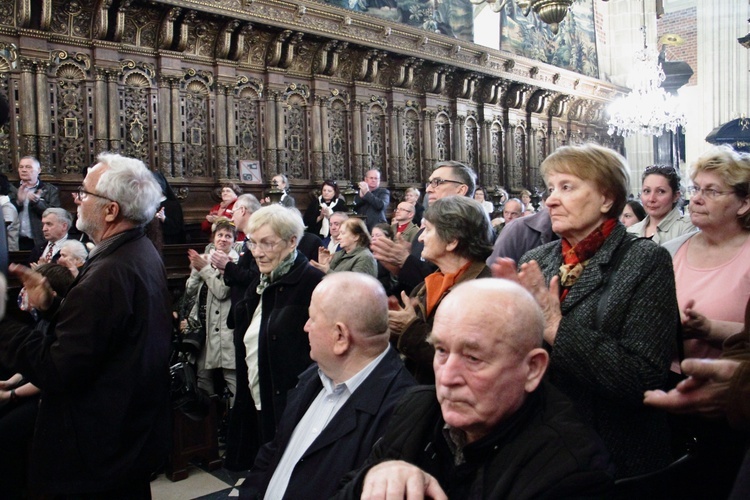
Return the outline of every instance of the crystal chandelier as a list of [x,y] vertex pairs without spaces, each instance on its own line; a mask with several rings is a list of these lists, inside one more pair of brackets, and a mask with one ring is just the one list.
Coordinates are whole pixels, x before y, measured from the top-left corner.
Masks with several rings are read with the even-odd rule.
[[[565,18],[569,8],[576,0],[515,0],[515,3],[522,12],[524,16],[528,16],[532,9],[544,23],[549,24],[552,32],[557,35],[559,28],[559,23]],[[473,4],[478,5],[486,2],[494,12],[500,12],[510,0],[469,0]]]
[[673,132],[680,126],[684,126],[686,122],[685,116],[677,97],[667,92],[660,86],[666,78],[656,51],[648,49],[646,42],[645,7],[644,2],[643,13],[643,25],[641,29],[643,33],[644,48],[636,52],[632,70],[628,78],[627,85],[631,90],[628,95],[613,102],[609,107],[610,116],[608,133],[612,135],[616,133],[622,136],[628,136],[634,133],[653,136],[661,136],[664,131],[668,130]]

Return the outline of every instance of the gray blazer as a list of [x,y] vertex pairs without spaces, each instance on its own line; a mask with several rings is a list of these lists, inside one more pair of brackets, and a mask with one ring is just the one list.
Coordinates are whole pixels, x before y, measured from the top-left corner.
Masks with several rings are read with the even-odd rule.
[[[669,434],[665,413],[646,407],[642,404],[644,390],[665,387],[678,330],[679,320],[672,264],[667,251],[646,239],[635,241],[628,249],[616,269],[609,269],[615,251],[628,237],[625,227],[618,224],[603,246],[591,259],[561,305],[562,318],[551,354],[549,377],[554,384],[572,399],[579,413],[601,435],[617,466],[617,477],[626,477],[657,470],[670,462]],[[548,283],[559,271],[562,260],[560,240],[526,252],[520,263],[537,260]],[[610,275],[610,290],[600,328],[593,329],[606,275]]]

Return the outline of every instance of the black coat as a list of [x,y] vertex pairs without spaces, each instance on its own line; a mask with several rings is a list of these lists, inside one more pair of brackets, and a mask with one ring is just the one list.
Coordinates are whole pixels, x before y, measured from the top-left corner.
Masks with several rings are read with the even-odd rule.
[[[294,499],[309,498],[313,491],[316,498],[328,498],[337,491],[341,478],[350,471],[359,468],[364,462],[376,441],[384,434],[386,425],[396,404],[407,389],[415,384],[393,347],[355,391],[303,455],[295,467],[283,498]],[[298,386],[291,392],[275,438],[261,449],[252,470],[240,489],[240,498],[262,498],[297,425],[323,387],[318,372],[317,365],[313,365],[301,375]]]
[[[35,245],[46,244],[43,233],[41,220],[44,212],[48,208],[61,206],[59,191],[57,187],[51,184],[40,181],[37,188],[39,192],[39,199],[35,202],[29,202],[29,218],[31,225],[32,234]],[[19,214],[19,219],[24,208],[24,203],[18,201],[18,187],[11,186],[9,197],[15,206]]]
[[171,303],[162,259],[140,228],[127,231],[123,238],[89,259],[56,312],[50,309],[51,323],[49,336],[7,319],[0,324],[0,358],[43,391],[32,446],[30,479],[35,488],[46,493],[87,493],[126,486],[135,481],[147,481],[150,473],[163,463],[170,441],[169,361],[171,326]]
[[[305,212],[303,219],[307,232],[314,234],[322,238],[320,232],[322,225],[322,221],[317,221],[317,217],[319,216],[321,211],[319,198],[315,197],[308,206]],[[347,210],[344,199],[338,198],[330,205],[332,212],[346,212]]]
[[335,498],[348,499],[360,498],[364,476],[372,465],[388,460],[402,460],[415,465],[434,476],[451,500],[470,499],[510,499],[514,500],[587,497],[604,498],[613,485],[611,461],[598,436],[579,419],[569,400],[545,382],[529,396],[521,408],[505,420],[486,436],[462,448],[466,463],[456,466],[443,433],[444,423],[434,387],[420,386],[408,392],[395,409],[384,438],[377,443],[365,465]]
[[307,333],[302,330],[308,318],[308,310],[312,293],[325,274],[310,265],[307,259],[298,251],[297,257],[289,272],[264,290],[259,339],[259,349],[258,356],[262,412],[257,416],[247,377],[246,352],[243,338],[261,298],[256,291],[261,274],[255,274],[246,291],[244,298],[235,305],[234,316],[235,344],[237,379],[237,393],[232,414],[228,438],[227,459],[235,469],[245,464],[248,468],[254,459],[253,446],[259,444],[256,419],[259,419],[261,444],[272,439],[286,403],[287,392],[295,386],[299,376],[312,362],[309,356],[310,347]]
[[390,190],[380,187],[368,192],[361,199],[358,193],[355,198],[355,206],[358,214],[364,216],[367,228],[371,231],[376,224],[383,222],[387,222],[386,217],[386,213],[390,200]]

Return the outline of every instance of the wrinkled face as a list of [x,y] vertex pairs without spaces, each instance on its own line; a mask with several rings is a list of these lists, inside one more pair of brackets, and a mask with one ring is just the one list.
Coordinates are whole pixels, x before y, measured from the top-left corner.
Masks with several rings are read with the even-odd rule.
[[[461,183],[460,179],[455,179],[451,168],[447,167],[439,167],[433,171],[426,186],[426,194],[430,203],[445,196],[458,195],[463,195],[467,186]],[[435,179],[440,179],[448,181],[440,184],[434,187],[429,183]]]
[[708,171],[698,172],[693,181],[693,185],[698,188],[706,190],[711,189],[720,193],[712,199],[698,191],[693,194],[690,201],[690,215],[692,223],[702,230],[720,230],[728,226],[739,224],[738,215],[746,214],[750,207],[750,201],[747,197],[743,199],[736,195],[731,187],[716,173]]
[[38,181],[39,170],[34,166],[34,162],[30,158],[25,158],[20,161],[18,167],[18,171],[20,180],[28,184],[34,184]]
[[228,254],[231,248],[235,241],[235,238],[231,231],[227,229],[221,228],[215,232],[213,241],[217,251],[221,251]]
[[[83,200],[75,196],[74,200],[77,205],[77,217],[76,226],[78,230],[88,235],[94,242],[98,244],[105,228],[106,223],[105,218],[105,211],[108,201],[92,195],[86,195]],[[92,193],[97,193],[96,186],[100,177],[109,167],[105,164],[95,170],[88,172],[82,184],[85,190]]]
[[231,188],[225,187],[221,189],[221,196],[222,202],[226,204],[230,203],[236,199],[237,195]]
[[619,219],[622,224],[626,227],[629,227],[635,224],[639,221],[629,204],[626,204],[621,215]]
[[261,273],[265,274],[269,274],[279,266],[280,262],[292,252],[296,245],[296,241],[284,241],[266,224],[257,229],[255,232],[248,234],[248,245]]
[[653,218],[661,219],[667,215],[671,210],[679,197],[679,192],[674,192],[670,186],[667,178],[658,174],[650,174],[644,178],[640,197],[646,213]]
[[380,184],[380,172],[373,170],[366,172],[365,181],[371,191],[378,188]]
[[339,232],[338,240],[340,247],[344,250],[348,252],[356,248],[358,244],[358,240],[347,225],[342,225]]
[[518,218],[522,215],[522,208],[520,204],[516,201],[508,201],[503,207],[503,216],[506,222],[506,223]]
[[421,254],[422,258],[431,262],[435,263],[437,259],[442,257],[449,253],[448,247],[448,243],[442,240],[438,235],[434,225],[425,219],[423,219],[424,229],[418,239],[424,243],[424,247]]
[[335,195],[335,191],[332,187],[328,185],[324,185],[321,190],[321,194],[323,199],[327,202],[331,201],[334,197]]
[[45,240],[53,242],[58,241],[66,235],[68,231],[68,227],[66,223],[58,218],[57,215],[50,214],[42,218],[42,229]]
[[245,206],[236,204],[233,207],[232,216],[231,218],[236,228],[240,231],[244,228],[252,214],[249,211]]
[[568,240],[573,246],[588,235],[605,220],[605,215],[611,207],[612,203],[598,188],[594,182],[566,173],[550,173],[547,180],[547,184],[551,194],[547,200],[546,205],[549,210],[553,231]]
[[394,213],[396,220],[401,224],[403,224],[412,221],[414,214],[414,205],[408,202],[401,202],[397,207]]
[[502,325],[487,325],[480,314],[467,315],[459,307],[463,304],[450,302],[441,304],[431,332],[431,341],[435,349],[433,363],[437,396],[445,422],[451,426],[463,430],[471,443],[489,433],[498,423],[515,412],[522,405],[525,395],[524,358],[503,340]]
[[60,257],[57,263],[66,267],[70,267],[74,266],[79,267],[83,264],[82,260],[74,256],[74,255],[67,246],[63,246],[60,251]]
[[474,195],[474,199],[480,203],[485,201],[485,195],[483,190],[481,189],[477,189]]
[[317,363],[324,373],[331,373],[328,368],[335,357],[333,351],[333,345],[336,333],[335,328],[335,323],[332,319],[330,314],[326,314],[325,307],[325,287],[321,287],[322,282],[312,294],[309,309],[309,317],[303,329],[308,335],[310,346],[310,358]]
[[417,203],[418,199],[418,195],[417,193],[413,191],[408,191],[410,192],[406,192],[404,196],[404,200],[414,205]]
[[344,221],[339,217],[331,216],[330,221],[330,233],[332,239],[337,239],[340,233],[341,225]]
[[272,178],[272,185],[275,185],[279,189],[286,189],[287,186],[283,179],[284,178],[280,176],[276,176]]

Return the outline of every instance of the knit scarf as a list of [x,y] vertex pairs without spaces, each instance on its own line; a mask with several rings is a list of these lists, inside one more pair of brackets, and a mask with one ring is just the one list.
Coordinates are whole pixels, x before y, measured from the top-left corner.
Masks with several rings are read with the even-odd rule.
[[286,257],[281,261],[277,267],[268,274],[261,273],[259,283],[256,288],[256,292],[258,295],[262,295],[263,291],[271,284],[277,281],[289,272],[297,257],[297,250],[295,249]]
[[470,266],[472,262],[468,262],[455,273],[444,274],[440,271],[436,271],[425,278],[426,300],[426,309],[428,318],[440,301],[441,297],[455,284],[457,280]]
[[562,242],[563,265],[560,266],[561,301],[565,299],[570,289],[581,275],[589,261],[601,247],[614,229],[617,223],[617,219],[612,218],[606,220],[598,227],[577,244],[573,246],[563,237]]
[[[323,239],[329,236],[330,232],[330,225],[328,217],[323,216],[321,223],[321,228],[319,233]],[[325,208],[329,208],[337,202],[337,199],[333,199],[329,202],[327,202],[323,199],[321,194],[318,198],[319,204],[321,211]]]

